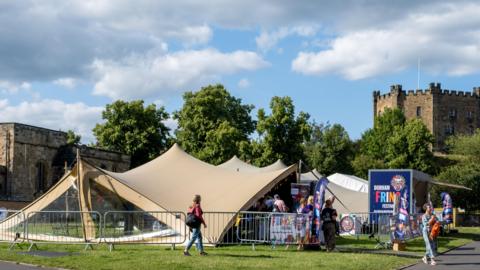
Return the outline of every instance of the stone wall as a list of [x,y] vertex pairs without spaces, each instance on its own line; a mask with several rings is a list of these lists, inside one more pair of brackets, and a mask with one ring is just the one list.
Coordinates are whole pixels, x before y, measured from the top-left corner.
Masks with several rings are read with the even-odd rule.
[[[74,165],[76,156],[77,146],[67,145],[67,136],[65,132],[52,130],[15,123],[8,123],[4,124],[0,123],[0,162],[0,166],[4,166],[6,171],[7,181],[2,176],[0,169],[0,183],[8,182],[0,196],[9,200],[18,201],[31,201],[45,192],[61,178],[65,172],[65,168],[69,169]],[[130,165],[130,157],[120,153],[91,148],[84,146],[79,147],[81,156],[94,165],[110,170],[121,172],[129,169]],[[10,142],[8,146],[5,144],[6,133],[10,134]],[[5,163],[6,150],[9,154],[9,165]]]

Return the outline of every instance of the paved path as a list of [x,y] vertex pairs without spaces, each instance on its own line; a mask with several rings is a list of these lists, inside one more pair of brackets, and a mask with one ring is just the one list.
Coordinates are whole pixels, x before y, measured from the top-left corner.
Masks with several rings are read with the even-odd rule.
[[422,262],[410,267],[404,269],[412,270],[429,269],[441,270],[446,269],[450,270],[457,269],[466,269],[471,270],[476,269],[480,269],[480,241],[475,241],[471,243],[464,246],[460,247],[438,256],[436,259],[437,265],[435,266],[427,265]]
[[18,264],[9,262],[0,261],[0,269],[3,270],[53,270],[53,268],[49,268],[39,267],[31,265]]

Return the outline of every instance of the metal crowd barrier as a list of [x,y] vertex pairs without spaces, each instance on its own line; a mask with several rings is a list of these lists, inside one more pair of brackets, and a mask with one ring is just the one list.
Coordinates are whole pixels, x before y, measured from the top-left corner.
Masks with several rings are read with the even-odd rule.
[[172,245],[173,250],[176,244],[181,244],[186,241],[187,233],[185,222],[185,214],[181,212],[151,211],[109,211],[104,214],[102,236],[104,242],[109,245],[111,251],[116,244],[157,244]]
[[10,243],[9,249],[12,249],[14,245],[18,244],[23,242],[25,238],[25,217],[23,212],[15,210],[2,210],[0,213],[1,218],[0,219],[0,242],[5,243]]
[[203,212],[203,218],[206,224],[207,224],[207,228],[202,228],[202,232],[204,244],[216,246],[217,245],[222,245],[239,244],[240,242],[237,236],[236,229],[237,231],[238,215],[240,213],[234,212]]
[[33,247],[40,243],[49,243],[53,242],[59,244],[79,244],[86,245],[85,248],[92,247],[93,244],[99,244],[101,239],[101,228],[102,218],[99,212],[91,211],[87,212],[83,211],[34,211],[27,214],[26,222],[26,239],[30,244],[29,251]]
[[237,239],[242,243],[270,243],[270,220],[271,212],[251,212],[245,211],[239,213],[236,223],[236,227]]
[[[185,224],[186,214],[182,212],[142,211],[111,211],[101,214],[94,211],[89,212],[71,211],[42,211],[30,212],[27,216],[21,211],[6,211],[7,218],[0,222],[0,242],[9,242],[12,246],[25,240],[30,244],[29,250],[38,243],[83,244],[87,247],[103,242],[109,245],[111,251],[116,244],[152,244],[175,245],[185,243],[190,237],[188,228]],[[312,216],[307,214],[241,211],[243,212],[205,212],[203,216],[208,228],[201,228],[205,245],[252,244],[270,244],[274,245],[307,244],[319,244],[320,240],[316,239]],[[341,235],[358,239],[362,237],[377,240],[377,247],[388,248],[391,243],[390,239],[395,239],[395,217],[388,213],[350,213],[339,216],[339,231]],[[413,231],[418,223],[413,222],[409,229]],[[416,219],[415,215],[409,218]]]

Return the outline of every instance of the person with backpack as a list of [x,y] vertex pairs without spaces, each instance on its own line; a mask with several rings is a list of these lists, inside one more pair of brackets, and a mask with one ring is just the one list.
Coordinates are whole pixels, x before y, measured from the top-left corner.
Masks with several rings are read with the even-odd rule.
[[433,247],[434,243],[434,239],[432,239],[431,234],[432,225],[435,223],[436,219],[435,215],[432,214],[432,206],[428,203],[427,203],[422,207],[425,211],[424,215],[422,217],[422,221],[423,227],[422,232],[423,238],[425,242],[426,251],[425,255],[422,259],[422,261],[426,264],[428,264],[428,259],[430,259],[430,264],[432,265],[436,265],[436,263],[434,259]]
[[327,252],[331,252],[335,249],[336,241],[335,237],[336,233],[336,228],[337,222],[336,220],[338,215],[336,209],[333,208],[333,203],[336,197],[332,197],[325,201],[325,206],[321,213],[320,217],[323,225],[322,226],[326,247]]
[[187,212],[187,216],[186,223],[192,233],[192,236],[183,252],[185,256],[191,256],[189,250],[196,240],[196,245],[197,249],[202,257],[208,254],[204,250],[203,244],[203,240],[201,230],[201,224],[203,224],[205,228],[208,228],[203,218],[203,213],[202,209],[200,205],[201,199],[201,195],[195,195],[193,199],[193,204],[189,208]]

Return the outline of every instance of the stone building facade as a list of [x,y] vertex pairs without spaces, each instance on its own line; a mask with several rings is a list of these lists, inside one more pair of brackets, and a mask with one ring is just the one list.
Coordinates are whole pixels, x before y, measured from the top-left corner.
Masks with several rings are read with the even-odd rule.
[[82,157],[93,164],[108,170],[121,172],[130,169],[130,157],[121,153],[102,150],[85,146],[67,145],[67,133],[16,123],[0,123],[0,199],[11,201],[32,201],[46,191],[62,177],[75,163],[77,148]]
[[480,87],[474,87],[472,92],[457,91],[441,89],[441,83],[430,83],[429,88],[424,90],[415,90],[404,91],[401,85],[391,85],[390,92],[382,95],[379,91],[373,91],[373,101],[374,117],[378,116],[388,108],[400,108],[404,113],[407,120],[416,118],[421,119],[433,135],[435,139],[433,147],[434,151],[443,151],[445,148],[445,141],[449,136],[457,134],[473,134],[476,128],[480,128]]

